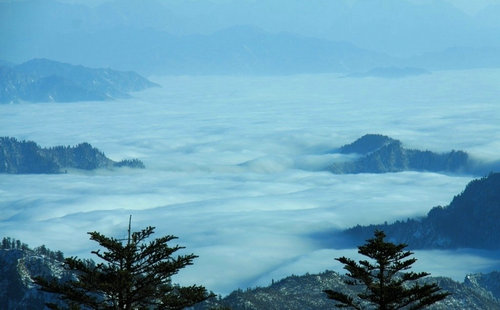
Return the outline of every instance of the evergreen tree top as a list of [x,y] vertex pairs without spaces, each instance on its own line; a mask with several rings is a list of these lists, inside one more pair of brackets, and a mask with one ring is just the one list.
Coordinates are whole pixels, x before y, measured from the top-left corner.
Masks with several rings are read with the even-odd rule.
[[385,241],[385,232],[376,230],[373,238],[367,240],[365,244],[358,247],[358,252],[370,259],[357,261],[346,257],[335,258],[344,265],[344,269],[348,271],[347,275],[350,279],[346,281],[347,284],[359,286],[364,289],[356,296],[352,296],[331,290],[324,290],[328,298],[337,301],[336,307],[341,308],[364,309],[364,305],[368,304],[380,310],[413,309],[422,309],[447,297],[449,293],[441,292],[437,284],[431,283],[421,284],[418,280],[430,274],[426,272],[407,272],[416,261],[416,258],[409,258],[414,252],[405,251],[406,244],[396,244]]
[[[193,254],[173,256],[175,252],[184,248],[178,245],[170,246],[169,242],[178,238],[170,234],[150,241],[146,241],[154,232],[155,228],[151,226],[136,232],[131,233],[125,241],[106,236],[96,231],[88,233],[91,240],[95,241],[103,248],[90,252],[100,258],[102,262],[90,265],[88,261],[73,257],[65,259],[65,268],[76,273],[76,279],[63,283],[55,279],[48,279],[38,278],[34,281],[40,285],[42,290],[58,294],[70,309],[182,309],[207,299],[212,296],[204,287],[195,285],[186,287],[182,287],[171,282],[171,277],[178,273],[180,269],[192,264],[197,256]],[[52,309],[61,309],[59,305],[53,304],[47,304]]]

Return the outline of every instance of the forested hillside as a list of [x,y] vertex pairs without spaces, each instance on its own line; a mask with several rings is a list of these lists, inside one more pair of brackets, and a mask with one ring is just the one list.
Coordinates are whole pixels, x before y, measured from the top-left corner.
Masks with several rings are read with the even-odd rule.
[[385,231],[389,238],[394,241],[406,243],[412,248],[459,248],[500,249],[500,241],[499,227],[500,219],[500,173],[492,173],[486,177],[471,181],[462,193],[454,197],[450,204],[444,207],[439,206],[432,208],[424,218],[418,219],[409,219],[405,221],[398,221],[392,224],[388,224],[364,226],[357,226],[345,231],[346,235],[353,239],[354,244],[366,239],[377,229]]
[[104,153],[93,147],[88,143],[81,143],[76,146],[59,146],[48,148],[43,148],[32,141],[19,141],[14,138],[4,137],[0,137],[0,173],[19,174],[35,174],[40,173],[47,174],[62,173],[67,172],[66,169],[73,169],[92,170],[100,168],[125,167],[138,168],[144,168],[144,164],[139,159],[128,159],[116,162],[106,157]]

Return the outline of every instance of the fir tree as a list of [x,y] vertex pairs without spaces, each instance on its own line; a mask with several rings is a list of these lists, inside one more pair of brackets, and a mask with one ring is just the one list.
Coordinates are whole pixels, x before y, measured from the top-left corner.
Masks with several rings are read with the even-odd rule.
[[[98,263],[73,257],[65,259],[65,268],[74,272],[77,278],[62,283],[57,279],[48,279],[38,278],[34,280],[45,291],[58,294],[69,309],[121,310],[144,309],[182,309],[203,301],[212,296],[204,287],[195,285],[186,287],[182,287],[171,282],[171,277],[184,267],[190,265],[197,256],[193,254],[173,256],[176,251],[185,248],[178,245],[171,247],[167,244],[178,237],[169,235],[145,242],[154,232],[154,227],[148,227],[140,231],[130,234],[126,242],[121,240],[105,236],[97,232],[89,232],[90,239],[97,242],[104,250],[91,251],[103,262]],[[63,309],[57,304],[46,304],[50,309]]]
[[416,281],[430,274],[426,272],[406,272],[417,259],[408,257],[414,253],[404,250],[407,244],[394,244],[383,240],[386,236],[383,231],[375,231],[374,238],[367,240],[366,244],[358,247],[358,252],[372,260],[362,260],[358,262],[345,257],[335,258],[344,265],[344,269],[348,271],[347,275],[350,279],[345,282],[350,285],[360,286],[364,288],[357,296],[350,296],[341,292],[330,290],[324,290],[328,298],[337,301],[336,307],[343,308],[364,309],[369,304],[379,310],[412,309],[422,309],[447,297],[450,293],[440,292],[440,287],[434,283],[422,283]]

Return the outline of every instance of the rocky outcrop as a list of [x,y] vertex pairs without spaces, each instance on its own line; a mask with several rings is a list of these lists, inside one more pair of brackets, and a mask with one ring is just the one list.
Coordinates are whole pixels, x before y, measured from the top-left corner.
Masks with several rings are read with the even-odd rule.
[[[244,291],[238,290],[223,298],[209,301],[195,307],[196,310],[220,307],[227,307],[234,310],[244,309],[251,310],[267,309],[272,310],[300,310],[305,309],[314,310],[333,309],[335,302],[326,298],[322,290],[329,289],[352,294],[356,292],[355,288],[344,283],[346,277],[332,271],[327,271],[323,273],[299,276],[290,276],[274,283],[267,287],[260,287]],[[430,310],[467,309],[480,309],[491,310],[500,308],[500,302],[493,293],[488,286],[484,286],[480,283],[474,286],[469,284],[467,278],[464,283],[457,282],[448,278],[438,277],[429,277],[422,280],[428,282],[434,282],[445,291],[453,293],[445,299],[429,307]],[[473,277],[491,278],[492,274],[480,274]]]
[[19,174],[35,174],[39,173],[52,174],[65,172],[66,169],[73,169],[92,170],[100,168],[125,167],[138,168],[144,168],[144,164],[138,159],[125,160],[116,162],[106,157],[104,153],[93,147],[88,143],[81,143],[74,147],[68,146],[58,146],[50,148],[42,148],[32,141],[19,141],[13,138],[5,137],[0,137],[0,173]]
[[21,248],[4,248],[0,249],[0,309],[11,310],[31,309],[36,310],[40,310],[47,309],[44,303],[57,303],[58,301],[54,295],[40,291],[33,280],[37,276],[48,278],[56,277],[63,280],[70,279],[73,275],[64,270],[62,260],[62,256],[52,255],[54,252],[37,249],[33,250],[24,246]]
[[500,272],[496,271],[487,274],[479,273],[475,274],[467,275],[465,279],[464,284],[474,289],[481,288],[486,290],[494,296],[495,298],[500,299]]

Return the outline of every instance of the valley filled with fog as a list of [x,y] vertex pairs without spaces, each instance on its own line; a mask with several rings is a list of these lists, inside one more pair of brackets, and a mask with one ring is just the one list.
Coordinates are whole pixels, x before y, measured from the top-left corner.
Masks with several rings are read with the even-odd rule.
[[[186,251],[200,256],[193,265],[185,269],[178,281],[183,284],[196,283],[223,295],[237,288],[266,284],[288,275],[342,268],[333,258],[344,255],[355,255],[355,249],[342,249],[342,243],[318,238],[326,232],[350,227],[357,224],[372,224],[424,215],[434,206],[447,204],[473,179],[481,176],[412,172],[373,174],[336,175],[327,171],[329,164],[347,159],[331,151],[368,133],[383,134],[402,141],[406,147],[442,152],[464,150],[477,160],[486,162],[500,160],[500,112],[498,108],[500,69],[477,69],[475,70],[435,71],[429,74],[391,79],[370,77],[360,78],[347,77],[341,74],[324,74],[272,76],[157,76],[150,79],[162,86],[133,94],[133,98],[101,102],[54,103],[25,103],[0,105],[1,135],[34,141],[44,147],[90,142],[112,159],[139,158],[146,166],[145,170],[121,169],[89,172],[75,171],[54,175],[0,175],[0,234],[23,240],[31,246],[44,244],[67,255],[89,256],[95,245],[89,241],[86,232],[96,230],[122,239],[127,235],[128,215],[132,214],[132,230],[138,230],[149,225],[157,227],[157,235],[175,234]],[[456,251],[416,251],[418,262],[414,268],[461,280],[466,273],[491,270],[500,267],[499,253],[461,249]]]

